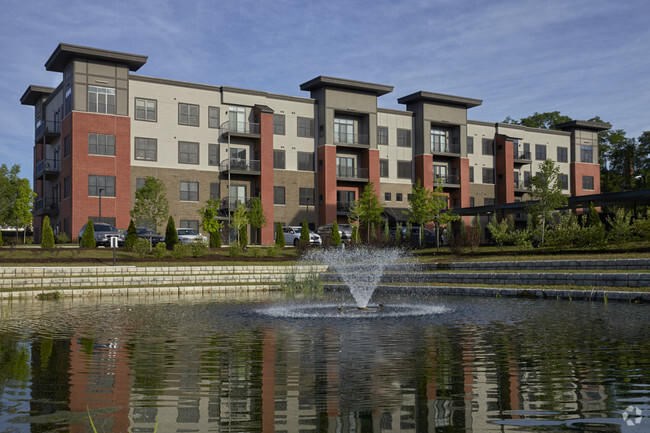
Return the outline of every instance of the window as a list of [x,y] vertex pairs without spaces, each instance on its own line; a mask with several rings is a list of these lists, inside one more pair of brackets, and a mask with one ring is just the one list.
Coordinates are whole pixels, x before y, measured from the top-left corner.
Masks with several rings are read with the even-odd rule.
[[380,145],[388,145],[388,127],[378,127],[377,134],[377,143]]
[[563,190],[567,190],[569,189],[568,184],[568,175],[564,174],[559,174],[558,179],[559,182]]
[[276,169],[284,169],[286,168],[286,164],[285,151],[283,150],[274,150],[273,153],[273,168]]
[[135,150],[134,154],[136,160],[157,161],[157,140],[152,138],[145,138],[135,137]]
[[102,155],[115,156],[115,135],[109,135],[101,134],[89,133],[88,138],[88,154],[98,155]]
[[240,204],[246,204],[247,192],[247,185],[236,184],[230,186],[229,199],[230,204],[230,208],[236,208]]
[[314,123],[313,119],[309,118],[297,117],[297,133],[298,137],[314,137]]
[[348,157],[336,156],[337,173],[337,177],[343,177],[352,178],[356,177],[355,164],[355,157]]
[[219,107],[208,107],[208,127],[211,128],[219,128],[220,126],[220,111]]
[[588,145],[581,145],[580,148],[581,162],[586,163],[593,163],[593,147]]
[[198,232],[199,230],[199,221],[197,220],[187,220],[181,219],[180,222],[180,228],[185,228],[194,230]]
[[105,197],[115,197],[115,176],[111,176],[89,175],[88,186],[88,196],[99,196],[101,188],[101,195]]
[[470,167],[469,168],[469,180],[472,184],[474,181],[474,167],[472,166]]
[[557,162],[562,162],[566,163],[568,160],[568,149],[565,147],[558,147],[557,150]]
[[70,135],[66,135],[64,139],[64,158],[70,156],[71,150],[71,137]]
[[136,181],[136,191],[143,187],[145,184],[145,178],[137,178]]
[[485,155],[494,155],[494,141],[491,139],[483,138],[482,141],[482,154]]
[[402,129],[398,129],[397,132],[397,145],[400,147],[411,147],[411,132],[410,130]]
[[135,120],[156,121],[157,119],[157,114],[156,109],[157,105],[157,101],[155,100],[139,98],[135,98]]
[[178,124],[180,125],[199,126],[199,106],[197,105],[183,103],[179,103],[178,108]]
[[397,161],[397,177],[401,179],[411,179],[411,162],[409,161]]
[[582,188],[585,190],[593,190],[594,188],[594,177],[592,176],[582,176]]
[[279,205],[284,205],[285,203],[285,187],[283,186],[274,186],[273,192],[274,196],[274,204]]
[[475,199],[474,197],[470,197],[469,200],[469,205],[470,207],[474,207],[475,205]]
[[334,143],[347,143],[351,144],[355,143],[355,124],[353,119],[340,118],[336,117],[334,120]]
[[68,115],[71,112],[72,108],[72,92],[71,88],[68,88],[65,93],[64,110],[64,117]]
[[199,199],[198,192],[199,194],[199,183],[191,181],[180,181],[180,201],[198,201]]
[[447,145],[447,133],[445,130],[437,129],[432,129],[430,133],[431,147],[431,152],[448,152]]
[[523,159],[530,159],[531,156],[530,151],[530,143],[523,143],[524,152],[522,160]]
[[212,182],[211,184],[210,182],[210,200],[219,200],[220,198],[220,184],[216,182]]
[[194,142],[190,142],[178,141],[178,162],[185,164],[199,164],[199,143]]
[[108,114],[115,114],[115,89],[92,86],[88,86],[88,112]]
[[281,114],[274,114],[273,117],[273,134],[280,135],[285,135],[285,115]]
[[306,205],[308,204],[313,205],[315,204],[314,199],[314,189],[312,188],[299,188],[299,205]]
[[546,159],[546,145],[542,145],[536,144],[535,147],[536,156],[536,160],[542,160],[542,161]]
[[467,139],[467,153],[469,154],[473,154],[474,152],[474,138],[468,136]]
[[217,144],[211,143],[209,144],[208,145],[208,164],[213,166],[217,166],[220,164],[219,157],[219,145]]
[[71,187],[70,181],[70,177],[68,176],[67,175],[64,179],[63,186],[63,195],[64,199],[66,199],[70,197]]
[[396,201],[398,202],[402,202],[403,200],[403,194],[401,193],[396,193]]
[[529,171],[524,171],[524,186],[527,187],[530,185],[531,172]]
[[380,159],[379,163],[380,177],[385,177],[383,178],[389,177],[389,160],[387,159]]
[[494,184],[494,169],[490,168],[483,168],[482,171],[482,183],[487,184]]
[[298,170],[307,171],[314,171],[314,164],[313,153],[309,152],[298,152]]
[[442,183],[447,183],[448,179],[447,180],[448,174],[448,166],[437,165],[433,165],[433,175],[434,183],[437,183],[439,179]]
[[388,202],[391,201],[391,194],[390,192],[386,192],[384,196],[384,200]]

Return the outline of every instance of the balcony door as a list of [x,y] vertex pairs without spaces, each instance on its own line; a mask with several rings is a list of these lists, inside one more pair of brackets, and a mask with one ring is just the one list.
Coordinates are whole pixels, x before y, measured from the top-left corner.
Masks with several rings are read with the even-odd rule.
[[344,177],[351,178],[355,177],[355,158],[351,157],[337,157],[337,177]]
[[334,123],[334,128],[335,142],[342,143],[355,144],[355,129],[354,120],[350,119],[340,118],[335,118]]
[[238,148],[230,148],[230,158],[231,168],[234,170],[245,170],[246,166],[247,153],[246,149]]
[[240,106],[229,106],[229,130],[233,132],[237,132],[242,133],[246,132],[246,117],[245,108]]

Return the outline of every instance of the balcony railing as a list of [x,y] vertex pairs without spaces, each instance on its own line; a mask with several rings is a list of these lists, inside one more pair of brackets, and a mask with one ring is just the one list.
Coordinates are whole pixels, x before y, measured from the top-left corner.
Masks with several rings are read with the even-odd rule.
[[34,205],[33,206],[35,215],[47,214],[58,213],[58,200],[54,198],[42,198],[34,201]]
[[518,191],[528,191],[529,185],[530,182],[522,181],[518,181],[520,182],[515,182],[514,187],[515,190]]
[[221,163],[221,171],[225,172],[230,170],[245,173],[259,173],[261,169],[261,164],[259,160],[250,160],[235,158],[231,158],[226,160]]
[[57,121],[44,121],[39,124],[35,129],[35,134],[36,140],[41,139],[44,135],[55,136],[60,135],[61,131],[61,123]]
[[41,175],[45,172],[46,173],[59,173],[61,168],[60,167],[60,162],[55,159],[46,159],[37,162],[35,166],[35,176],[37,177]]
[[522,152],[515,152],[514,155],[514,159],[517,160],[530,161],[531,159],[531,155],[530,151],[524,152],[526,151]]
[[365,146],[369,145],[369,136],[366,134],[358,134],[343,132],[334,132],[334,140],[335,144],[352,145],[361,145]]
[[361,168],[347,167],[337,166],[337,178],[360,179],[367,179],[369,173],[367,168]]
[[350,212],[350,208],[353,204],[355,202],[347,201],[337,201],[337,212],[340,213],[348,213]]
[[445,175],[445,176],[434,174],[434,183],[440,182],[441,184],[446,185],[460,185],[460,177],[457,175]]
[[448,143],[445,145],[436,144],[432,146],[432,152],[435,153],[459,154],[461,153],[460,146],[459,144],[452,144]]
[[223,133],[235,134],[254,135],[260,135],[260,124],[258,123],[247,122],[231,121],[227,121],[221,125]]

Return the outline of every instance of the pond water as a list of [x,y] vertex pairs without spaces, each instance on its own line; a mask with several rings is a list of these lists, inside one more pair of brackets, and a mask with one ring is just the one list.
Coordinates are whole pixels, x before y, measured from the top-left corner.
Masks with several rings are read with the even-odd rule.
[[[275,295],[244,295],[237,298],[201,296],[122,298],[3,303],[0,307],[0,432],[91,431],[89,412],[98,432],[152,432],[158,422],[158,432],[349,432],[483,432],[564,431],[631,432],[650,431],[650,314],[647,305],[539,300],[404,296],[372,300],[386,303],[385,312],[339,312],[340,294],[319,302],[297,301],[290,303]],[[414,308],[417,315],[400,314]]]

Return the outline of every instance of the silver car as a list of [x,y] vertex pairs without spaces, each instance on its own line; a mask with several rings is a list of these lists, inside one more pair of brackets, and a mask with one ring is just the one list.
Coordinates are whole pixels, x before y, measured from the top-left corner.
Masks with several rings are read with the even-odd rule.
[[[94,231],[95,243],[97,246],[101,246],[110,247],[111,243],[111,238],[115,237],[118,238],[118,246],[123,246],[125,243],[125,235],[113,226],[109,224],[103,223],[94,223],[93,226]],[[79,233],[79,244],[81,247],[81,240],[86,229],[86,225],[84,225]]]
[[178,228],[177,231],[179,242],[182,244],[191,244],[195,242],[199,242],[207,244],[208,240],[206,236],[201,235],[200,233],[193,229],[187,228]]
[[[300,241],[302,226],[284,226],[283,229],[284,236],[286,245],[290,245],[299,246]],[[321,237],[317,234],[310,231],[309,235],[310,237],[310,245],[322,245],[322,241]]]

